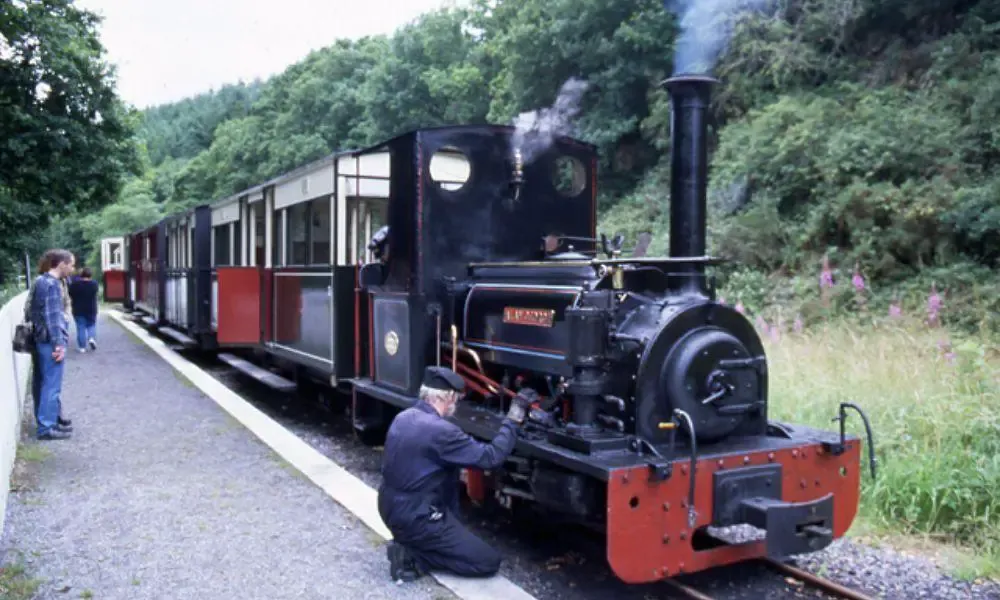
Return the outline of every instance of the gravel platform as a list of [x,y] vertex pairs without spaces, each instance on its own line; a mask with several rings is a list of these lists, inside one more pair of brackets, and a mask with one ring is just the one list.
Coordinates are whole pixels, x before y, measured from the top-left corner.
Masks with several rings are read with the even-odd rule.
[[23,561],[29,573],[43,581],[37,598],[158,599],[216,598],[221,599],[443,599],[455,596],[429,578],[399,588],[389,580],[383,540],[296,471],[113,321],[102,315],[98,327],[100,349],[90,354],[69,353],[63,388],[64,410],[76,429],[72,440],[43,442],[45,458],[33,465],[9,500],[6,530],[0,540],[2,562]]

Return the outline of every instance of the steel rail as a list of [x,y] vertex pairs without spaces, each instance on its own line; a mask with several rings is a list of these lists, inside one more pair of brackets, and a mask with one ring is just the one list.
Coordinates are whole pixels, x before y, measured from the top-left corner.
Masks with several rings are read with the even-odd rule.
[[763,559],[764,563],[773,568],[791,576],[802,580],[814,586],[831,592],[841,597],[851,600],[873,600],[871,597],[824,578],[815,575],[802,569],[788,565],[772,559]]
[[[770,559],[762,559],[763,564],[796,579],[800,580],[814,588],[847,600],[874,600],[871,597],[824,578],[815,575],[805,570]],[[714,600],[713,597],[672,579],[664,579],[664,583],[683,596],[695,600]]]
[[689,586],[680,583],[672,579],[666,579],[661,581],[673,589],[686,597],[696,600],[714,600],[713,598]]

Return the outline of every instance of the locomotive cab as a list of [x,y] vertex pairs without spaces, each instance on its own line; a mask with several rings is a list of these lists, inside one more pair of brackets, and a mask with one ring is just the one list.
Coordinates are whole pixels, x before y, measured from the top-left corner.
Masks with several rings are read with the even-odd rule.
[[[407,396],[396,400],[397,405],[408,406],[417,395],[424,365],[447,362],[447,346],[455,343],[450,332],[465,329],[464,301],[472,283],[469,277],[470,264],[481,261],[520,262],[542,259],[544,252],[542,239],[556,230],[566,236],[593,237],[596,224],[594,175],[597,158],[594,147],[568,138],[553,140],[550,146],[518,162],[511,151],[515,129],[497,126],[464,126],[414,131],[357,154],[389,152],[391,168],[387,234],[384,241],[391,250],[383,266],[365,265],[360,278],[370,299],[372,362],[370,385]],[[519,170],[521,182],[511,176]]]

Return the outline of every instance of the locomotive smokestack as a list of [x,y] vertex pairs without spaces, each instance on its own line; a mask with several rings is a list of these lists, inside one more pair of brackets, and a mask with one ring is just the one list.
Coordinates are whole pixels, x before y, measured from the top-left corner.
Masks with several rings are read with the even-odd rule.
[[[712,86],[719,82],[714,78],[702,75],[681,75],[666,80],[664,84],[671,98],[672,112],[670,230],[669,255],[673,258],[689,258],[706,256],[707,172],[707,120]],[[677,271],[682,275],[675,283],[676,288],[704,290],[703,266],[699,264],[682,265]]]

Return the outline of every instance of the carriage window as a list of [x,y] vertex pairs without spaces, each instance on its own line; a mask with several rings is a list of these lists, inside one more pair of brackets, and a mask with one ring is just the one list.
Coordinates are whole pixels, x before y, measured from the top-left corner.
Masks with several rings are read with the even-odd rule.
[[562,195],[568,197],[574,197],[580,194],[586,186],[586,169],[583,163],[578,158],[564,155],[559,157],[554,163],[552,177],[554,188]]
[[232,229],[232,234],[234,237],[234,242],[232,245],[233,251],[233,255],[231,258],[231,264],[235,266],[242,266],[242,228],[239,222],[231,223]]
[[388,223],[388,200],[384,198],[355,198],[349,198],[348,211],[348,225],[347,229],[348,237],[349,259],[353,265],[358,261],[365,263],[375,261],[374,257],[367,247],[373,235],[382,227]]
[[263,203],[259,203],[254,210],[255,227],[254,234],[254,265],[259,266],[264,266],[265,262],[265,254],[266,226]]
[[226,224],[213,227],[214,249],[214,266],[230,266],[230,225]]
[[284,246],[284,235],[286,210],[282,209],[274,212],[274,216],[272,232],[272,262],[274,267],[278,267],[283,265],[282,256],[282,249]]
[[173,246],[174,267],[179,268],[185,268],[184,255],[183,253],[185,245],[185,230],[183,227],[179,227],[172,233],[171,237]]
[[192,224],[187,229],[185,237],[185,267],[191,268],[194,266],[192,257],[194,240],[194,225]]
[[330,198],[316,199],[310,203],[311,239],[312,252],[310,264],[319,265],[332,264],[330,252],[331,242]]
[[307,235],[309,230],[308,215],[308,204],[303,203],[292,206],[287,210],[288,226],[288,265],[305,265],[308,261],[308,244]]
[[[386,201],[378,200],[369,201],[367,206],[368,210],[369,220],[368,228],[369,234],[368,241],[382,227],[388,224],[387,213],[387,205]],[[366,261],[373,261],[374,257],[372,253],[366,249]],[[366,240],[366,248],[368,243]]]
[[444,147],[433,154],[429,164],[430,180],[437,184],[439,188],[449,191],[456,191],[462,188],[470,176],[471,167],[468,158],[459,149],[452,147]]
[[110,260],[109,267],[113,269],[118,269],[122,268],[123,261],[121,244],[115,243],[110,243],[109,248]]

